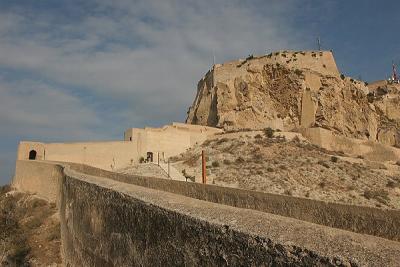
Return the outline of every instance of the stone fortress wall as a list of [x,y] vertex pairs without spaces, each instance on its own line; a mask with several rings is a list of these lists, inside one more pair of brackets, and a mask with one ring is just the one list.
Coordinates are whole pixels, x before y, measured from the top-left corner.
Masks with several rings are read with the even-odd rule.
[[[317,71],[325,75],[338,75],[340,74],[333,55],[331,51],[277,51],[267,55],[259,56],[251,58],[231,61],[220,64],[216,64],[211,71],[213,77],[213,87],[219,82],[226,82],[232,78],[237,76],[246,75],[248,68],[242,68],[250,59],[252,62],[250,69],[254,71],[262,69],[264,65],[271,64],[271,65],[278,64],[284,65],[293,70],[301,69]],[[202,79],[207,79],[208,74]]]
[[157,162],[159,157],[160,161],[166,162],[168,158],[179,154],[198,143],[199,144],[203,142],[209,137],[217,133],[222,133],[223,130],[211,127],[198,125],[192,125],[181,123],[173,122],[172,125],[167,125],[161,128],[153,128],[147,127],[143,129],[137,128],[132,128],[125,131],[124,136],[125,141],[131,141],[135,143],[137,154],[138,152],[139,157],[147,158],[147,153],[150,152],[153,154],[153,161]]
[[29,153],[32,151],[36,151],[36,159],[41,160],[54,161],[71,162],[90,165],[96,167],[108,170],[118,169],[137,162],[138,156],[134,142],[118,141],[108,141],[106,142],[87,142],[65,143],[49,143],[27,142],[21,142],[19,145],[17,157],[20,160],[29,159]]
[[[398,211],[382,210],[364,207],[355,207],[302,199],[288,196],[282,196],[214,186],[152,178],[123,175],[79,164],[58,163],[22,160],[17,162],[17,170],[13,185],[21,191],[25,191],[23,185],[31,183],[37,187],[29,188],[31,193],[35,191],[39,196],[56,202],[60,210],[63,263],[67,266],[150,266],[158,265],[171,266],[187,264],[192,265],[228,265],[239,266],[255,264],[310,266],[310,265],[347,266],[393,266],[400,261],[400,243],[370,235],[363,235],[295,219],[297,214],[315,209],[316,213],[310,217],[316,220],[322,217],[344,229],[352,224],[355,230],[369,229],[370,234],[378,235],[386,230],[389,235],[384,237],[398,240]],[[53,184],[55,192],[40,190],[44,184]],[[274,208],[280,209],[286,217],[268,213]],[[329,217],[334,210],[342,212],[339,216]],[[260,211],[262,206],[270,207],[270,210]],[[41,184],[31,182],[41,180]],[[263,199],[262,195],[270,195]]]
[[84,164],[107,170],[114,170],[126,167],[130,165],[137,164],[141,158],[147,159],[147,153],[152,153],[154,162],[158,161],[158,155],[160,155],[160,160],[165,161],[169,157],[177,155],[183,152],[197,143],[203,142],[207,137],[216,133],[222,132],[222,130],[210,127],[193,125],[188,125],[181,123],[173,123],[172,125],[168,125],[161,128],[147,128],[141,129],[135,128],[126,130],[124,135],[125,141],[88,142],[60,143],[20,142],[17,155],[17,160],[24,160],[29,159],[29,155],[33,150],[35,153],[35,159],[40,160],[70,162]]

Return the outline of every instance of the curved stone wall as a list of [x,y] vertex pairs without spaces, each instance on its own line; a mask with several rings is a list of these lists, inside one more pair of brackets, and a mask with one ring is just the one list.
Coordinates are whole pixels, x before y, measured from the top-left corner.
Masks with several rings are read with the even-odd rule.
[[[42,185],[57,180],[56,192],[38,191],[38,195],[48,199],[55,194],[60,213],[62,244],[62,255],[65,266],[263,266],[395,266],[400,260],[400,243],[373,236],[360,234],[259,211],[261,200],[274,202],[268,207],[279,207],[287,212],[301,210],[310,203],[288,198],[270,198],[264,199],[257,197],[258,192],[232,190],[228,188],[182,183],[159,179],[119,175],[94,168],[75,164],[62,163],[63,167],[59,164],[36,161],[21,161],[16,176],[20,190],[27,190],[29,170],[43,180]],[[319,216],[331,215],[329,203],[325,203],[325,207],[319,210]],[[169,192],[173,187],[194,197],[189,197]],[[351,212],[336,220],[352,222]],[[382,217],[382,221],[376,221],[375,229],[384,227],[386,220]],[[49,177],[39,175],[48,173],[55,168],[59,170]],[[200,196],[220,203],[192,198]],[[159,190],[148,188],[162,185],[166,187]],[[248,205],[253,204],[246,209],[235,207]],[[143,186],[134,185],[133,181],[143,183]],[[31,193],[40,188],[32,188]],[[28,174],[22,177],[21,173]],[[355,207],[360,210],[364,207]]]
[[174,194],[79,173],[67,169],[62,183],[60,212],[62,229],[63,251],[66,266],[289,266],[393,266],[400,261],[400,243],[370,236],[362,235],[257,211],[246,209],[241,209],[186,197]]
[[128,175],[110,172],[84,165],[72,164],[71,167],[77,171],[91,175],[105,177],[114,180],[160,190],[182,195],[189,197],[241,208],[246,208],[275,214],[302,220],[314,223],[347,230],[360,233],[378,236],[398,241],[400,241],[400,210],[388,210],[362,206],[358,206],[326,202],[303,198],[239,189],[211,185],[207,185],[170,180]]

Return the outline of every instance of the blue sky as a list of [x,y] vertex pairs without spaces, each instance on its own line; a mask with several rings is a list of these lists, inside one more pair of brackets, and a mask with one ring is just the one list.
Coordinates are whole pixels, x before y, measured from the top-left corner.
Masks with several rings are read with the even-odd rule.
[[140,0],[68,0],[15,0],[0,2],[0,184],[5,183],[12,177],[18,140],[53,141],[100,140],[121,139],[125,128],[162,125],[174,121],[183,121],[196,92],[196,83],[210,67],[214,52],[218,63],[228,60],[284,49],[315,49],[317,36],[321,37],[323,49],[333,49],[340,70],[347,75],[370,81],[386,78],[389,74],[392,60],[400,61],[400,35],[398,31],[400,23],[400,3],[396,1],[366,1],[256,0],[245,1],[231,0],[208,1]]

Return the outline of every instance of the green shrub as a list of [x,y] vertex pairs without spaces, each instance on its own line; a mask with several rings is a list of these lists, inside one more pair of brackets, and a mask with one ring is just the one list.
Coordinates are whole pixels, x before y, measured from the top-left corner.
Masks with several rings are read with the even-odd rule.
[[386,185],[387,187],[392,188],[396,188],[400,186],[398,182],[392,181],[388,181]]
[[28,220],[25,224],[26,227],[30,229],[34,229],[39,227],[41,226],[43,222],[42,222],[41,218],[33,217],[35,218],[31,218],[29,221]]
[[220,166],[219,162],[217,161],[213,161],[212,163],[212,167],[216,167],[215,168]]
[[10,191],[11,191],[11,189],[10,185],[3,185],[5,186],[0,186],[0,195],[4,194]]
[[274,134],[274,130],[272,128],[268,127],[269,128],[264,129],[264,135],[269,138],[273,138]]
[[304,73],[299,69],[297,69],[294,71],[296,75],[301,75]]
[[340,75],[340,76],[343,81],[345,79],[345,75],[343,74]]
[[218,145],[228,141],[229,139],[225,137],[223,138],[219,139],[216,141],[216,145],[217,143]]
[[278,167],[282,170],[287,170],[287,169],[286,165],[281,165]]
[[389,193],[385,190],[381,189],[379,190],[368,190],[364,191],[363,195],[366,199],[371,200],[369,199],[374,199],[383,204],[388,204],[386,203],[390,200],[388,194]]
[[25,244],[16,245],[16,246],[12,248],[7,248],[11,250],[10,256],[9,254],[8,257],[7,261],[14,264],[16,265],[9,265],[12,266],[30,266],[28,262],[28,261],[27,257],[30,251],[30,247],[26,244]]
[[348,187],[347,185],[347,190],[351,191],[356,189],[357,188],[353,185],[349,185]]
[[61,236],[61,232],[60,225],[57,225],[48,230],[46,238],[48,241],[59,240],[60,240]]
[[230,165],[231,163],[231,161],[227,159],[224,159],[223,162],[225,165]]
[[239,163],[244,163],[245,161],[242,157],[238,157],[235,161],[235,162],[241,164]]
[[208,139],[204,141],[201,146],[204,147],[208,146],[208,145],[214,141],[215,140],[212,140]]
[[284,194],[291,196],[293,195],[293,193],[291,189],[286,189],[285,191],[284,189]]
[[338,162],[339,158],[338,160],[338,157],[334,156],[332,156],[330,160],[332,160],[330,161],[335,163]]
[[319,159],[318,164],[325,167],[326,168],[330,168],[330,167],[325,161],[321,160],[320,161]]
[[265,174],[264,173],[262,170],[258,170],[257,169],[256,174],[261,175]]

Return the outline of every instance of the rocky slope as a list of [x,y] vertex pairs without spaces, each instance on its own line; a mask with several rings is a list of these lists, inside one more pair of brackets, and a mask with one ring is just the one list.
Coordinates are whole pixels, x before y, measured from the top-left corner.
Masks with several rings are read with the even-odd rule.
[[366,83],[340,75],[331,52],[314,51],[308,52],[297,52],[283,51],[260,57],[255,57],[214,66],[199,83],[196,97],[188,112],[186,123],[206,125],[223,128],[227,130],[244,129],[262,129],[269,127],[286,131],[295,131],[299,128],[322,127],[344,136],[375,141],[395,146],[400,146],[400,114],[398,110],[400,99],[399,90],[391,90],[384,93],[375,94],[377,88],[369,89]]
[[61,261],[60,248],[61,244],[60,239],[60,225],[55,205],[49,203],[34,196],[10,190],[9,186],[0,187],[0,266],[62,266]]
[[385,164],[347,156],[340,152],[330,152],[309,143],[300,136],[293,138],[293,133],[267,133],[267,137],[262,131],[253,131],[224,134],[215,139],[206,141],[202,145],[194,147],[177,157],[173,158],[173,166],[190,176],[195,176],[197,181],[201,181],[201,150],[205,150],[208,158],[207,164],[209,172],[208,177],[209,182],[217,185],[282,194],[290,195],[334,202],[389,208],[400,209],[400,166],[395,164]]

